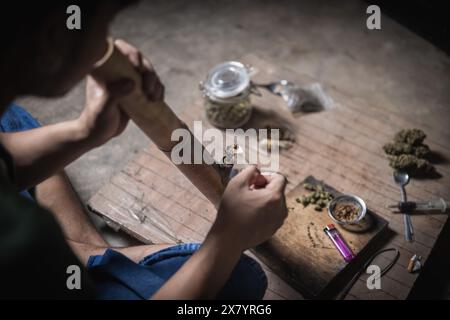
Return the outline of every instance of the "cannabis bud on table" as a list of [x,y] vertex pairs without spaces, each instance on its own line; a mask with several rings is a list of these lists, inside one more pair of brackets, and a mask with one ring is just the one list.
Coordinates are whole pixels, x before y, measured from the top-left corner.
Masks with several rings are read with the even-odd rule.
[[404,129],[398,132],[397,132],[392,143],[388,143],[383,146],[383,149],[389,158],[389,165],[393,168],[397,170],[406,172],[412,176],[415,176],[430,173],[434,171],[434,166],[425,158],[429,155],[430,151],[429,147],[425,144],[423,142],[427,135],[421,129]]
[[304,195],[301,197],[296,199],[297,202],[303,204],[304,207],[307,207],[310,203],[315,205],[314,209],[317,211],[321,211],[323,208],[327,207],[330,202],[333,198],[333,195],[328,192],[324,189],[323,185],[319,184],[315,185],[308,183],[304,183],[303,186],[306,190],[313,192],[308,195]]

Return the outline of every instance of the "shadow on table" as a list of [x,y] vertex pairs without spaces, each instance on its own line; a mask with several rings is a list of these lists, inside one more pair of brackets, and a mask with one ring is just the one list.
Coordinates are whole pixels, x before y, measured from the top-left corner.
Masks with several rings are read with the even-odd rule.
[[450,299],[450,220],[447,220],[441,233],[425,264],[408,297],[408,299],[423,300]]

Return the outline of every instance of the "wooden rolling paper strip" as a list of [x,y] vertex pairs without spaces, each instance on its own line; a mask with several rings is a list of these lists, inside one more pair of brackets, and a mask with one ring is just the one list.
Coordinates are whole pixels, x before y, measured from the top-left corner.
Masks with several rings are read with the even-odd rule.
[[[127,113],[140,129],[170,158],[170,151],[179,141],[171,141],[171,135],[174,130],[181,128],[188,129],[186,125],[182,122],[165,102],[161,101],[156,102],[148,100],[142,90],[142,82],[141,78],[127,57],[118,49],[115,46],[111,38],[108,41],[109,46],[106,54],[96,65],[91,74],[94,78],[103,83],[109,83],[124,78],[128,78],[134,81],[135,85],[134,91],[120,101],[120,105],[123,111]],[[200,164],[185,164],[177,165],[177,167],[208,199],[212,203],[217,206],[220,200],[224,190],[227,178],[226,170],[222,167],[218,165],[210,165],[204,163]],[[193,140],[192,145],[199,143],[198,140]],[[190,138],[195,139],[192,133]],[[203,145],[201,150],[204,151]]]

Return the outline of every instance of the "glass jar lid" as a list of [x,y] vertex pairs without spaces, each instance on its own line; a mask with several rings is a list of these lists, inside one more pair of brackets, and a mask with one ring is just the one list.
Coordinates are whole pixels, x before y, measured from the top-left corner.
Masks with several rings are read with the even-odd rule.
[[213,97],[222,98],[227,98],[237,96],[249,86],[250,78],[247,68],[242,63],[234,61],[229,61],[217,65],[210,70],[204,84],[205,94]]

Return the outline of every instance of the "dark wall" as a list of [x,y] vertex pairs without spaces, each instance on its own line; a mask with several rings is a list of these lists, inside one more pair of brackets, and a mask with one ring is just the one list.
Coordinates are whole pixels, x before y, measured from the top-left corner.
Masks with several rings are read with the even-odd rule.
[[450,0],[445,0],[441,1],[435,0],[411,0],[407,1],[397,0],[364,0],[369,4],[375,4],[380,6],[382,14],[386,14],[396,21],[427,40],[450,55]]

